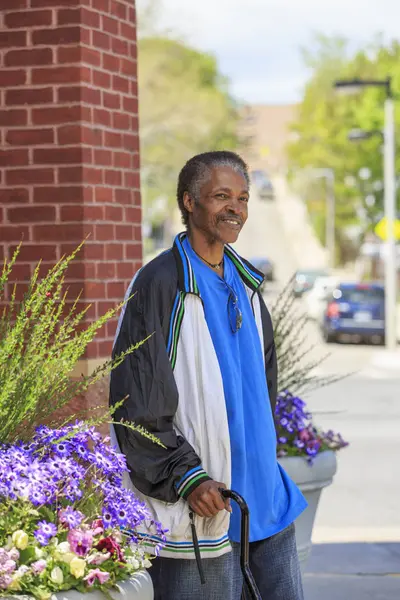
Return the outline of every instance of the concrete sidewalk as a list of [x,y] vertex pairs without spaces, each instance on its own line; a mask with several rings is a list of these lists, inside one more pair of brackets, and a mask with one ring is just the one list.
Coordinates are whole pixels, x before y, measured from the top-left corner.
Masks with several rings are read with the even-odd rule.
[[305,600],[400,600],[400,542],[394,543],[356,543],[314,544],[311,557],[304,579]]

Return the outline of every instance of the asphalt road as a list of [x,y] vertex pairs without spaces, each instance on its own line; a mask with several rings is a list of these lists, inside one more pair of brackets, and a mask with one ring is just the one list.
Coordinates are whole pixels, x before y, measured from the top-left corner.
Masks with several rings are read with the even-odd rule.
[[[319,426],[341,432],[350,445],[338,454],[338,471],[333,484],[323,492],[315,524],[313,538],[314,544],[312,556],[304,579],[306,600],[400,600],[400,357],[387,357],[384,350],[369,346],[324,344],[317,328],[310,323],[308,330],[309,341],[318,345],[314,351],[317,356],[330,352],[330,356],[319,369],[319,373],[343,375],[343,379],[336,384],[315,391],[306,399]],[[252,196],[250,204],[250,217],[235,248],[247,257],[267,255],[275,264],[277,280],[267,288],[266,300],[271,306],[280,289],[296,269],[298,258],[293,254],[291,240],[286,238],[275,202],[263,202]]]

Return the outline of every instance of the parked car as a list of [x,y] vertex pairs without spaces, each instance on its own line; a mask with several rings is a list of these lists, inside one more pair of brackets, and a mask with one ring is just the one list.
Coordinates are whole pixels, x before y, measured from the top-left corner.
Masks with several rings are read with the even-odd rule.
[[293,282],[293,295],[296,297],[300,297],[306,292],[312,289],[317,278],[321,277],[325,277],[329,276],[329,271],[322,269],[303,269],[296,271]]
[[266,172],[262,170],[256,170],[252,171],[250,175],[252,184],[254,185],[260,198],[268,200],[273,200],[275,197],[274,189],[272,184]]
[[337,277],[327,276],[329,277],[317,277],[311,290],[306,294],[305,299],[308,317],[315,321],[320,325],[322,324],[323,318],[328,301],[334,289],[335,289],[339,282]]
[[333,290],[325,312],[322,329],[323,336],[326,342],[343,341],[358,342],[367,341],[371,343],[385,343],[385,306],[384,288],[381,284],[367,283],[342,283]]

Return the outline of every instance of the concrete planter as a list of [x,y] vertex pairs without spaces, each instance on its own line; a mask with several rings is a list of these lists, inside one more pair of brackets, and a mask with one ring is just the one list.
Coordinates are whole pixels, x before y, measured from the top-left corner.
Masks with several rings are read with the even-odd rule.
[[[147,571],[143,570],[132,576],[129,580],[123,581],[118,584],[118,589],[109,590],[110,596],[115,600],[154,600],[154,592],[151,578]],[[82,596],[87,600],[105,600],[106,596],[100,591],[96,590],[83,594],[75,590],[70,590],[58,593],[52,596],[52,600],[82,600]],[[33,596],[23,595],[14,595],[4,597],[9,600],[32,600]]]
[[332,451],[325,451],[318,455],[311,466],[304,457],[284,457],[279,459],[279,462],[289,476],[298,486],[303,493],[308,503],[308,507],[300,516],[296,521],[296,536],[299,558],[302,571],[305,569],[311,549],[312,541],[312,532],[319,500],[323,488],[331,484],[337,468],[336,454]]

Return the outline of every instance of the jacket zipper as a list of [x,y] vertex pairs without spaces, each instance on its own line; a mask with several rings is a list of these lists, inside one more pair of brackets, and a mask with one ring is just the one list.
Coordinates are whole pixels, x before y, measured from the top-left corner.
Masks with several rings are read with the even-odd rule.
[[203,566],[201,558],[201,554],[194,520],[194,515],[193,511],[189,511],[189,515],[191,523],[191,528],[194,550],[197,566],[199,573],[201,584],[204,585],[205,583],[205,578]]

